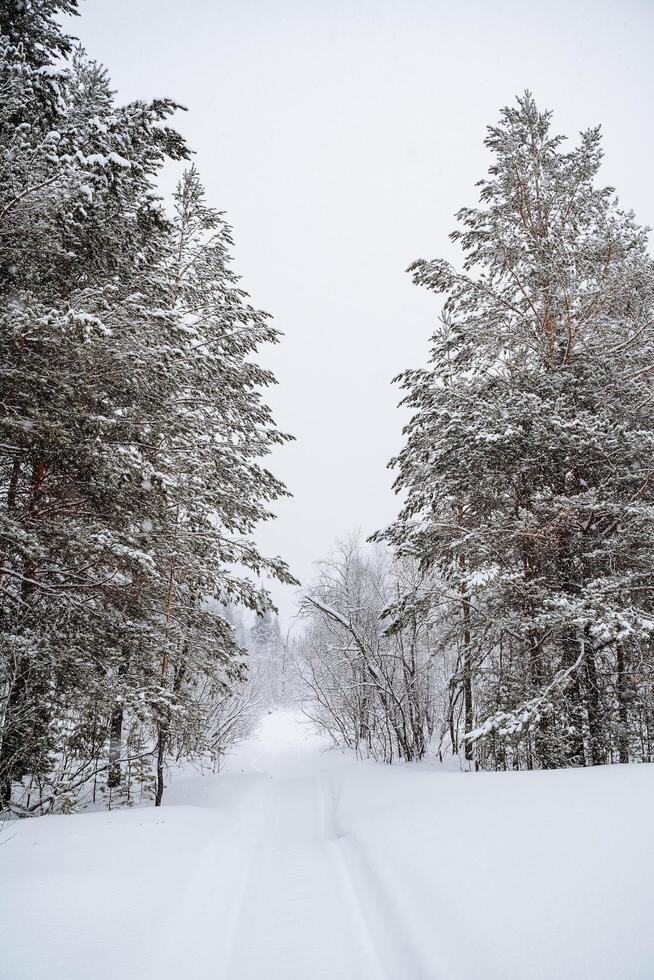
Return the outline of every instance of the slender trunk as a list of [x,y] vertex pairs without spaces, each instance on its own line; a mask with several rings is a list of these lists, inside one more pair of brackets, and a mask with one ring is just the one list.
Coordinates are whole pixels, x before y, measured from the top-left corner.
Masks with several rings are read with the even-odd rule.
[[[463,582],[461,586],[463,625],[463,684],[464,706],[464,725],[466,734],[472,731],[474,725],[473,718],[473,701],[472,678],[470,608],[469,594]],[[473,743],[466,738],[464,752],[466,761],[473,762]],[[459,565],[464,573],[466,566],[465,557],[462,553],[459,557]]]
[[[582,767],[588,764],[584,742],[584,695],[580,675],[581,668],[571,675],[569,686],[565,694],[565,705],[567,716],[567,732],[563,749],[563,765],[570,767]],[[563,667],[570,668],[578,660],[580,639],[570,636],[565,636],[562,642],[563,654]]]
[[[164,649],[162,658],[161,673],[161,684],[162,688],[166,685],[169,662],[168,634],[174,594],[175,575],[177,556],[176,550],[177,536],[179,524],[179,503],[176,509],[175,523],[173,537],[173,552],[171,556],[168,586],[167,590],[165,614]],[[164,768],[170,724],[170,716],[167,708],[163,717],[158,726],[157,755],[157,771],[155,797],[155,806],[160,806],[163,796],[164,788]]]
[[585,672],[590,751],[590,759],[591,765],[601,765],[606,763],[606,749],[602,724],[602,712],[596,661],[594,652],[589,637],[586,638],[587,652],[585,663]]
[[[110,719],[109,744],[109,763],[107,785],[109,789],[117,788],[121,783],[122,777],[120,758],[121,760],[123,752],[123,739],[124,707],[118,700],[113,707]],[[129,662],[129,650],[123,650],[118,669],[118,678],[122,680],[127,673]]]
[[[157,774],[155,796],[155,806],[161,806],[165,786],[164,779],[165,762],[170,734],[170,712],[168,711],[159,725],[157,749]],[[187,650],[185,646],[182,663],[174,668],[174,674],[172,692],[174,697],[178,695],[186,674],[186,658]]]
[[[559,768],[563,763],[558,745],[555,721],[550,713],[542,712],[534,733],[534,753],[538,767],[546,770]],[[530,653],[530,668],[532,687],[535,691],[541,691],[547,684],[547,675],[544,668],[542,652],[542,643],[534,632],[529,635]],[[533,761],[531,749],[527,745],[526,750],[527,769],[533,769]]]
[[168,731],[168,725],[163,723],[159,727],[157,750],[157,770],[155,796],[155,806],[160,806],[162,801],[165,786],[164,781],[164,770]]
[[617,643],[617,668],[616,691],[618,711],[618,751],[620,763],[629,763],[628,707],[627,702],[627,691],[624,648],[621,643]]
[[458,733],[455,714],[456,704],[460,692],[451,681],[449,687],[449,706],[448,719],[451,744],[451,750],[454,756],[458,754]]
[[[469,643],[469,633],[468,640],[464,640],[466,647],[464,655],[464,670],[463,674],[464,696],[464,723],[466,732],[470,732],[473,727],[473,707],[472,684],[472,674]],[[466,740],[465,745],[465,756],[466,760],[472,762],[473,758],[473,745],[470,740]]]
[[[32,665],[26,656],[18,656],[8,694],[0,744],[0,808],[5,809],[10,805],[13,785],[27,773],[32,759],[40,754],[38,740],[47,727],[44,699],[45,692],[41,684],[30,683]],[[42,495],[46,472],[45,462],[39,457],[33,465],[28,512],[32,517]],[[26,558],[23,564],[23,577],[21,585],[21,599],[24,607],[28,608],[30,598],[35,588],[36,566],[33,560]],[[14,509],[21,465],[17,462],[13,466],[8,493],[8,509]]]
[[25,694],[28,665],[25,658],[19,658],[10,686],[5,711],[5,715],[0,746],[0,811],[8,808],[11,803],[12,789],[13,783],[24,775],[23,767],[20,762],[23,735],[20,717]]
[[112,712],[110,722],[109,765],[107,783],[108,788],[112,789],[118,787],[121,782],[121,766],[120,761],[122,754],[122,734],[123,728],[124,710],[122,705],[116,705]]

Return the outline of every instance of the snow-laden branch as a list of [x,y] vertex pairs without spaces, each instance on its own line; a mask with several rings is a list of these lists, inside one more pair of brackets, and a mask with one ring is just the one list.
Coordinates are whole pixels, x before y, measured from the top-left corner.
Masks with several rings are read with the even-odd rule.
[[572,675],[578,671],[583,664],[587,656],[587,650],[583,637],[580,641],[580,653],[576,661],[571,665],[563,670],[559,671],[547,687],[536,697],[524,702],[511,712],[498,711],[480,725],[463,736],[464,741],[474,742],[492,733],[499,732],[503,735],[512,735],[520,732],[534,721],[539,720],[541,710],[547,710],[549,697],[556,689],[564,689],[570,681]]

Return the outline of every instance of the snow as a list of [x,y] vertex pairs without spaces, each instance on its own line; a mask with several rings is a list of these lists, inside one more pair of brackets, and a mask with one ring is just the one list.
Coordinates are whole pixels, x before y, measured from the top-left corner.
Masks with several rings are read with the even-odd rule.
[[105,167],[111,162],[124,169],[130,169],[132,165],[130,161],[121,155],[115,152],[111,152],[107,155],[100,153],[96,153],[85,156],[82,152],[78,150],[75,155],[83,165],[97,165],[101,167]]
[[298,712],[277,711],[264,717],[256,733],[233,752],[220,775],[179,774],[168,788],[164,807],[41,818],[5,824],[0,831],[0,976],[9,980],[155,980],[254,980],[482,980],[568,980],[633,980],[654,975],[654,934],[651,928],[651,883],[654,878],[651,818],[654,807],[654,765],[618,766],[560,772],[476,774],[441,771],[431,765],[381,767],[330,749]]
[[65,69],[63,67],[59,67],[49,64],[36,69],[35,74],[47,77],[54,78],[62,77],[65,73]]

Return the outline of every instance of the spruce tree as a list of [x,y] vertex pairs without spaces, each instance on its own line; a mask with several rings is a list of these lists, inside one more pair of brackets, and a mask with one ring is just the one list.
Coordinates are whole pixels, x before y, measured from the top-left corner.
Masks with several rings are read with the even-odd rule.
[[[2,474],[6,493],[3,521],[3,642],[7,695],[0,760],[3,803],[8,801],[12,783],[28,773],[41,780],[50,771],[52,759],[91,727],[97,740],[98,725],[88,712],[113,672],[112,661],[125,646],[126,612],[133,603],[133,584],[148,568],[136,534],[144,503],[142,473],[147,416],[160,401],[165,378],[159,364],[159,321],[150,314],[160,306],[166,277],[158,270],[168,223],[153,194],[153,178],[165,156],[179,157],[184,151],[182,141],[162,124],[175,107],[169,102],[115,108],[105,73],[79,53],[47,74],[40,52],[36,67],[26,58],[31,46],[5,44],[1,70],[6,99],[2,131],[5,162],[0,187],[3,222],[2,259],[4,269],[0,313],[4,349],[0,368],[3,414]],[[43,78],[56,80],[56,100],[42,98]]]

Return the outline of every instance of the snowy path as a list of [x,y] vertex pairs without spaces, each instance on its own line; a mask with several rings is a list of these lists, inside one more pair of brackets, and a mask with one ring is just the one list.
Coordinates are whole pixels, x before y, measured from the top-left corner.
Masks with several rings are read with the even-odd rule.
[[[197,776],[174,781],[168,797],[171,812],[192,800],[215,815],[219,847],[210,842],[169,921],[168,937],[143,979],[188,975],[188,952],[177,937],[195,935],[192,980],[401,980],[412,975],[388,968],[395,958],[386,956],[388,923],[375,916],[376,902],[368,903],[356,857],[338,836],[331,775],[358,764],[346,755],[332,751],[297,712],[277,711],[264,717],[254,735],[235,749],[218,778],[208,777],[199,784]],[[224,817],[231,840],[225,847]],[[206,795],[197,797],[201,785]]]
[[278,711],[264,717],[256,733],[234,749],[220,774],[176,773],[162,806],[44,817],[0,826],[0,980],[460,980],[650,980],[654,975],[651,883],[654,878],[651,818],[654,807],[654,765],[601,767],[582,771],[466,774],[438,771],[434,765],[380,767],[332,750],[297,713]]
[[265,747],[260,763],[267,766],[269,778],[254,802],[263,816],[263,826],[243,897],[227,975],[234,980],[322,980],[375,980],[384,977],[362,908],[356,895],[347,862],[336,838],[333,802],[324,773],[319,770],[325,763],[313,740],[296,739],[304,733],[295,720],[277,714],[263,724],[260,736]]

